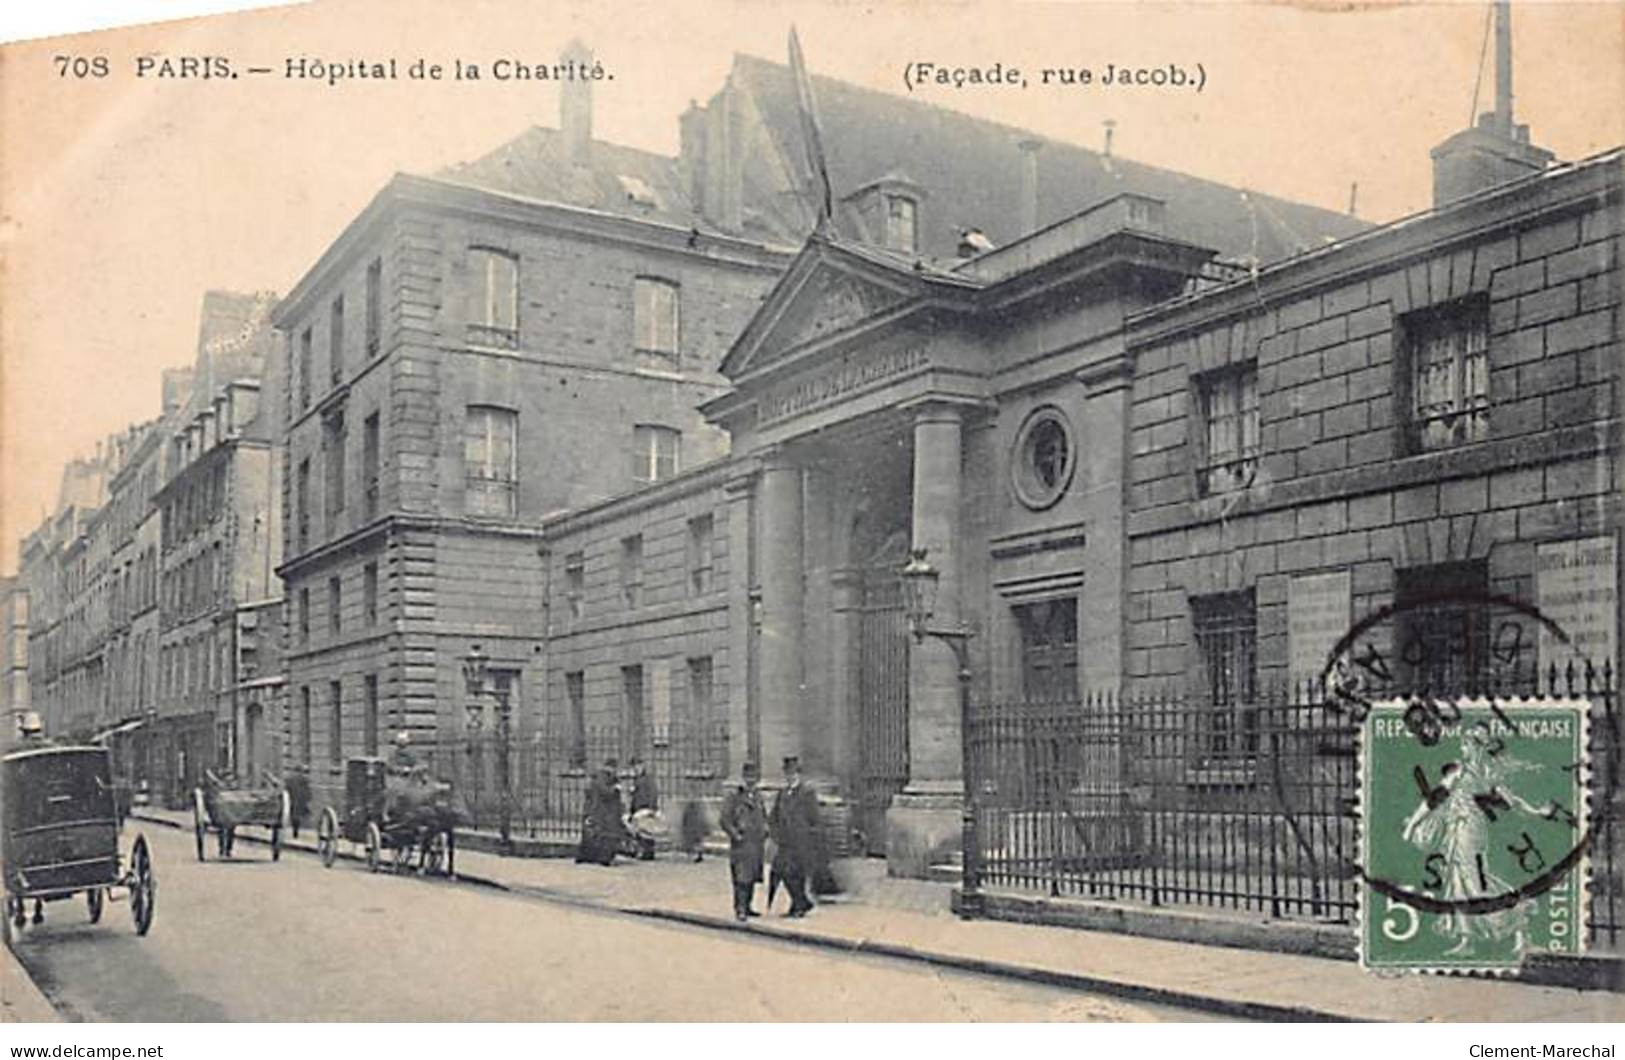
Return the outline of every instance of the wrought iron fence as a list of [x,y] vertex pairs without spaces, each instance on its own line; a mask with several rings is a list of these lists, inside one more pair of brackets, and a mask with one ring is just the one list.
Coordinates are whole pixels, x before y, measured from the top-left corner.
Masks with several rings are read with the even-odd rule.
[[648,729],[638,743],[619,726],[595,728],[565,736],[548,733],[503,736],[498,732],[459,733],[443,730],[435,746],[418,755],[435,777],[451,782],[457,801],[476,830],[500,831],[505,813],[511,836],[568,842],[578,839],[583,813],[583,795],[593,773],[611,758],[616,759],[618,779],[627,793],[632,782],[631,758],[640,756],[655,784],[662,811],[675,829],[683,805],[719,798],[728,763],[728,734],[725,724],[705,726],[672,725]]
[[[978,845],[966,870],[985,887],[1040,891],[1048,894],[1203,906],[1352,924],[1357,908],[1357,746],[1349,711],[1315,683],[1261,695],[1247,708],[1248,740],[1214,741],[1214,727],[1228,724],[1207,701],[1172,694],[1091,695],[1072,702],[993,704],[973,712],[968,742],[970,787],[974,794]],[[1622,892],[1616,825],[1623,802],[1618,788],[1620,739],[1612,671],[1579,673],[1572,668],[1502,682],[1495,691],[1508,695],[1589,698],[1591,705],[1590,935],[1594,945],[1618,946]]]

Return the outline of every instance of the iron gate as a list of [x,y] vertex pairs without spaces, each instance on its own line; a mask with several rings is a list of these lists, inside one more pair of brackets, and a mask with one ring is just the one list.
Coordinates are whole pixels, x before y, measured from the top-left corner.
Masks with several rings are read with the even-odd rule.
[[902,790],[909,776],[908,729],[909,638],[902,600],[901,581],[895,569],[869,571],[864,584],[864,604],[860,610],[858,636],[859,693],[859,786],[855,827],[861,833],[863,846],[870,855],[884,855],[886,844],[885,816],[893,795]]

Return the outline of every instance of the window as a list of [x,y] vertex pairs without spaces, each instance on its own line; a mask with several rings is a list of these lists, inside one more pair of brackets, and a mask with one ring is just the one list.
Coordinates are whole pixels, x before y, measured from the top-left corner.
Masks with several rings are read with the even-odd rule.
[[336,766],[343,762],[342,730],[342,690],[340,680],[329,681],[329,713],[328,752],[329,763]]
[[312,330],[309,326],[302,331],[299,340],[299,406],[301,410],[310,406],[311,382],[313,371]]
[[472,515],[513,516],[516,505],[516,467],[515,460],[517,413],[512,410],[487,406],[470,406],[465,413],[466,510]]
[[1079,699],[1077,674],[1078,652],[1078,609],[1075,595],[1014,606],[1013,610],[1021,640],[1022,686],[1024,698],[1031,702],[1052,701],[1069,702]]
[[310,462],[307,457],[299,462],[296,477],[295,498],[296,538],[298,547],[302,550],[309,545],[310,515],[309,490],[310,482]]
[[376,674],[367,674],[364,679],[363,754],[375,756],[379,753],[379,723],[378,678]]
[[886,196],[886,247],[907,254],[915,254],[917,245],[917,202],[905,195],[892,194]]
[[688,685],[687,745],[691,749],[689,766],[702,769],[718,764],[720,759],[719,749],[711,746],[711,722],[713,707],[713,671],[711,657],[706,656],[687,659]]
[[643,543],[641,535],[633,535],[622,539],[620,561],[620,578],[623,600],[628,607],[636,607],[640,603],[643,577]]
[[1397,673],[1408,690],[1450,696],[1479,691],[1487,683],[1490,658],[1489,610],[1473,597],[1482,597],[1489,589],[1487,561],[1476,560],[1401,569],[1397,572],[1395,598],[1397,619]]
[[639,425],[634,427],[632,458],[632,476],[638,482],[657,482],[674,476],[680,468],[680,432],[667,427],[650,425]]
[[1204,690],[1210,711],[1201,741],[1201,753],[1210,758],[1251,757],[1258,750],[1258,721],[1256,687],[1256,609],[1252,590],[1193,598],[1191,602],[1196,643],[1205,682]]
[[507,349],[518,349],[518,260],[505,252],[487,248],[474,248],[469,252],[474,298],[469,326],[469,340],[475,344]]
[[363,429],[362,476],[364,511],[364,517],[370,519],[377,516],[379,509],[380,447],[380,413],[374,412],[364,419]]
[[330,309],[330,335],[329,339],[330,381],[333,386],[338,386],[342,380],[344,352],[344,314],[345,308],[343,295],[333,298]]
[[326,500],[329,537],[335,536],[338,528],[338,517],[344,508],[346,428],[343,410],[335,410],[324,419],[323,438]]
[[1050,405],[1040,407],[1029,414],[1020,427],[1012,453],[1010,470],[1012,485],[1018,499],[1028,508],[1040,510],[1053,506],[1065,492],[1070,483],[1076,462],[1076,446],[1072,444],[1069,422],[1059,408]]
[[310,635],[310,592],[308,588],[300,588],[298,602],[298,617],[299,641],[302,645],[309,643]]
[[364,620],[366,625],[370,627],[376,624],[378,616],[378,565],[375,561],[364,565],[363,572],[363,588]]
[[621,667],[622,683],[622,702],[623,746],[630,753],[640,753],[644,750],[646,727],[643,682],[643,667],[639,665]]
[[305,685],[301,690],[300,723],[300,761],[308,767],[312,763],[313,726],[311,689]]
[[712,589],[713,517],[708,514],[688,520],[688,565],[690,573],[690,586],[693,594],[700,597]]
[[1489,373],[1487,356],[1489,305],[1487,298],[1479,297],[1456,302],[1406,315],[1402,320],[1403,340],[1408,362],[1410,448],[1413,452],[1444,448],[1487,439],[1489,423]]
[[565,590],[566,604],[569,617],[573,619],[580,619],[584,612],[584,576],[585,568],[584,553],[576,552],[565,556]]
[[575,767],[584,767],[587,761],[584,691],[584,671],[574,671],[565,673],[565,687],[568,715],[567,719],[569,747],[569,764]]
[[331,576],[328,581],[329,631],[334,634],[341,633],[342,617],[342,582],[340,576]]
[[666,280],[639,276],[634,282],[634,321],[635,349],[640,352],[657,354],[669,359],[675,364],[678,360],[679,316],[679,286]]
[[1198,468],[1198,490],[1201,495],[1216,495],[1248,487],[1254,479],[1259,453],[1259,420],[1256,363],[1249,363],[1208,374],[1198,381],[1198,403],[1203,429],[1199,436],[1204,444]]
[[368,265],[365,282],[364,329],[365,351],[368,359],[377,356],[381,342],[381,258],[374,258]]

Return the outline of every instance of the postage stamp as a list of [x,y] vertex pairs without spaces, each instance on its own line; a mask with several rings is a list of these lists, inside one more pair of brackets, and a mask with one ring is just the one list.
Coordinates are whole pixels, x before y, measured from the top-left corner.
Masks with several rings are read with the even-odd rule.
[[1361,910],[1359,949],[1363,967],[1380,970],[1508,972],[1516,969],[1529,952],[1578,954],[1586,936],[1585,856],[1588,843],[1586,736],[1588,705],[1585,700],[1415,699],[1374,703],[1361,727]]

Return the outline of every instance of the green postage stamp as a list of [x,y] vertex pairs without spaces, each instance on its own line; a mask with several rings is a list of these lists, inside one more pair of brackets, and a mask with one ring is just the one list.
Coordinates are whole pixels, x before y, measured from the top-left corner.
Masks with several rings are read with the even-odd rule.
[[1373,970],[1513,971],[1530,952],[1579,954],[1585,939],[1587,813],[1586,704],[1585,700],[1416,700],[1379,703],[1367,714],[1361,729],[1361,915],[1359,939],[1362,965]]

